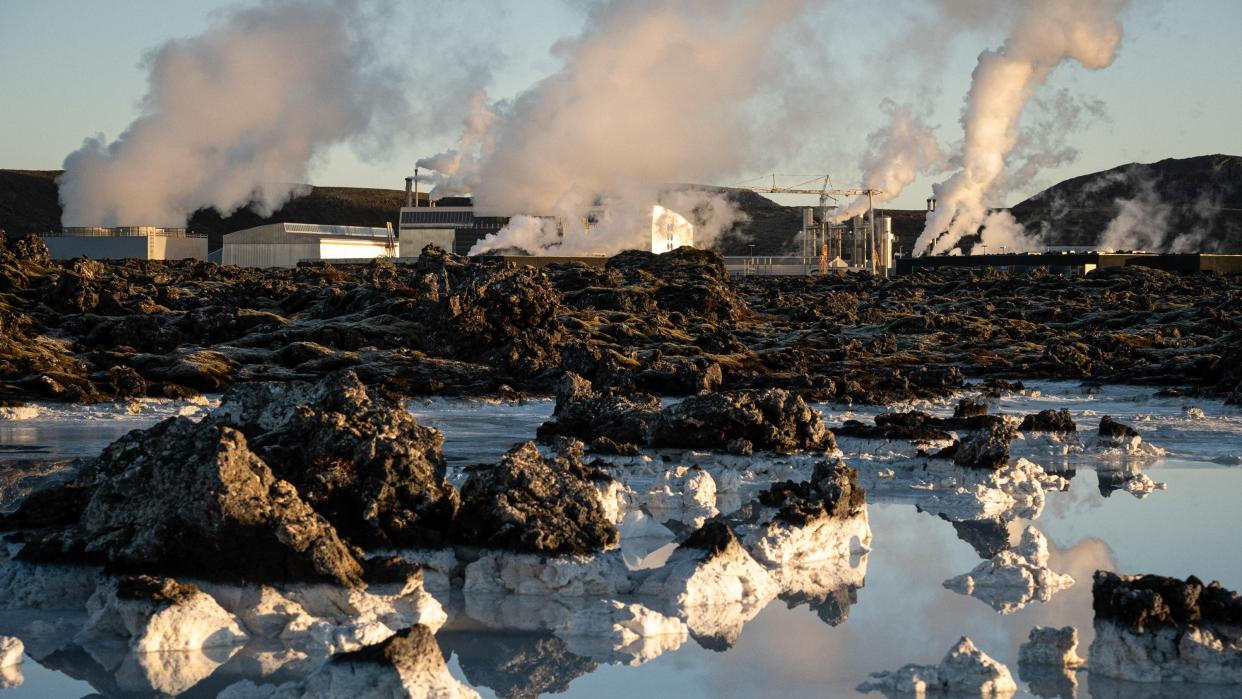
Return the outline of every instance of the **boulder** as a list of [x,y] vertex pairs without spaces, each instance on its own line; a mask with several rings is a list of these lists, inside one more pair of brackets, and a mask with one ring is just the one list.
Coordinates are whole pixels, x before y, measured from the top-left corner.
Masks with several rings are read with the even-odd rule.
[[[11,517],[10,525],[40,520],[54,525],[30,532],[20,557],[28,559],[105,564],[119,570],[221,579],[242,577],[260,581],[328,580],[346,585],[360,585],[363,569],[329,523],[301,499],[293,485],[276,477],[237,429],[213,424],[197,424],[186,418],[170,418],[146,430],[134,431],[109,446],[75,481],[44,497],[33,497]],[[59,512],[32,517],[28,512],[57,499],[55,493],[70,493]]]
[[1028,636],[1028,641],[1022,644],[1019,651],[1019,665],[1037,665],[1067,668],[1075,668],[1085,664],[1086,660],[1077,655],[1078,638],[1076,629],[1071,626],[1059,628],[1039,626],[1032,629]]
[[808,406],[800,396],[782,389],[769,389],[762,391],[745,391],[733,393],[717,393],[694,396],[664,408],[653,428],[650,440],[651,446],[714,449],[725,449],[734,453],[748,454],[754,451],[772,451],[783,454],[807,450],[822,451],[835,449],[835,437],[826,427],[818,411]]
[[532,441],[509,450],[498,466],[476,468],[461,489],[461,507],[451,534],[457,543],[526,553],[549,554],[589,554],[614,546],[620,537],[593,481],[610,479],[606,474],[588,467],[571,453],[545,458]]
[[651,428],[660,415],[660,403],[657,397],[645,394],[618,395],[614,393],[602,394],[594,390],[590,382],[573,372],[566,372],[557,386],[556,403],[552,420],[541,425],[537,435],[543,440],[555,435],[571,436],[594,444],[598,440],[604,451],[609,451],[615,443],[617,452],[623,449],[620,445],[645,445]]
[[949,450],[955,464],[963,467],[996,470],[1008,464],[1010,444],[1016,434],[1012,429],[1002,424],[995,424],[987,428],[978,430],[964,438],[941,454]]
[[1216,582],[1206,585],[1192,575],[1184,581],[1156,575],[1126,576],[1098,570],[1094,576],[1093,597],[1095,638],[1088,653],[1091,674],[1135,682],[1192,683],[1242,685],[1242,595],[1222,587]]
[[10,636],[0,636],[0,668],[8,668],[18,665],[22,663],[25,650],[24,645],[20,639]]
[[1019,430],[1025,432],[1043,432],[1064,433],[1075,432],[1077,428],[1068,409],[1055,410],[1047,409],[1035,414],[1026,415],[1019,426]]
[[312,385],[250,384],[230,389],[212,418],[235,426],[248,436],[252,448],[278,476],[294,484],[300,496],[336,527],[340,535],[352,543],[366,547],[442,546],[458,505],[458,494],[446,480],[446,466],[442,451],[443,437],[437,430],[420,425],[400,402],[367,389],[352,370],[345,370]]

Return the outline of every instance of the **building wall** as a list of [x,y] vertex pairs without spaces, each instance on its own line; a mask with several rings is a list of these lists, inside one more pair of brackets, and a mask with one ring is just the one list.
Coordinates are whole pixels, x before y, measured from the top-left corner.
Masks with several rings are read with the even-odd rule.
[[450,228],[437,229],[427,228],[425,229],[402,229],[399,234],[399,256],[404,257],[418,257],[425,246],[429,244],[433,244],[446,251],[453,251],[454,229]]
[[388,254],[386,242],[382,241],[324,238],[319,240],[319,245],[316,257],[321,260],[344,259],[371,259]]
[[275,243],[242,243],[230,241],[229,236],[225,236],[221,257],[221,264],[263,268],[272,267],[294,267],[301,259],[317,259],[319,255],[319,240],[313,239],[297,244]]
[[147,245],[148,259],[169,260],[190,259],[207,260],[208,239],[204,237],[200,238],[186,238],[162,236],[152,236],[147,238]]
[[[96,236],[49,236],[42,239],[47,246],[52,259],[64,260],[82,257],[97,259],[148,259],[148,238],[136,236],[110,237]],[[204,238],[204,255],[206,242]]]

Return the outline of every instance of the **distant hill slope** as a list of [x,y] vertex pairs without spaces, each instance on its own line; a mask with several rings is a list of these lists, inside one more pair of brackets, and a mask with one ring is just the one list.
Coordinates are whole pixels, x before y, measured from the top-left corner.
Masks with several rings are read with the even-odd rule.
[[[1169,159],[1151,164],[1130,164],[1061,182],[1011,208],[1012,214],[1030,230],[1043,231],[1050,245],[1096,245],[1116,218],[1113,234],[1127,233],[1138,248],[1242,252],[1242,156],[1212,155],[1181,159]],[[314,186],[308,194],[292,199],[270,217],[262,217],[247,208],[224,217],[214,210],[197,211],[188,222],[191,229],[209,234],[209,248],[217,250],[225,233],[271,222],[292,222],[381,227],[395,220],[405,194],[400,190]],[[759,255],[775,255],[792,249],[801,221],[800,207],[785,207],[755,192],[728,189],[729,196],[749,218],[721,237],[716,246],[725,254],[744,255],[753,251]],[[58,229],[61,212],[55,179],[61,171],[0,170],[0,227],[12,235]],[[924,224],[924,210],[881,210],[882,215],[892,216],[897,250],[908,254]],[[727,191],[716,187],[702,186],[706,190]]]
[[1108,231],[1110,223],[1117,220],[1112,232],[1116,239],[1135,243],[1134,247],[1156,250],[1242,252],[1242,156],[1210,155],[1182,159],[1168,159],[1149,164],[1133,163],[1061,182],[1012,207],[1010,212],[1029,230],[1042,231],[1049,245],[1096,245]]

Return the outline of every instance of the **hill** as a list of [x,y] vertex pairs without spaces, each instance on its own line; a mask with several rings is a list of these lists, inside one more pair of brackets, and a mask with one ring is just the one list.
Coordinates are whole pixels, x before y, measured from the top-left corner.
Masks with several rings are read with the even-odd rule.
[[1182,159],[1168,159],[1149,164],[1133,163],[1061,182],[1012,207],[1010,212],[1029,230],[1042,231],[1047,245],[1094,245],[1107,237],[1120,249],[1143,249],[1180,252],[1242,252],[1242,156],[1209,155]]
[[[1119,249],[1242,252],[1242,156],[1210,155],[1145,164],[1134,163],[1066,180],[1012,207],[1010,212],[1030,230],[1041,231],[1048,245],[1095,245],[1106,237]],[[313,186],[308,193],[290,200],[271,216],[263,217],[246,208],[224,217],[214,210],[198,210],[189,221],[190,229],[209,234],[209,248],[217,250],[225,233],[272,222],[294,222],[381,227],[394,221],[405,194],[401,190]],[[774,255],[793,249],[801,218],[800,207],[783,206],[755,192],[691,185],[713,191],[725,191],[747,218],[721,237],[716,246],[726,255],[756,254]],[[60,216],[55,179],[60,171],[0,170],[0,227],[12,235],[58,229]],[[883,215],[892,216],[897,251],[909,253],[924,224],[924,210],[882,210]]]

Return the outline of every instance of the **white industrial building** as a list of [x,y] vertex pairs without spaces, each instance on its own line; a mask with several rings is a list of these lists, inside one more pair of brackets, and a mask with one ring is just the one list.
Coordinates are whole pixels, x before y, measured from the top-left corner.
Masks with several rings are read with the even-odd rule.
[[415,256],[419,253],[393,237],[387,228],[289,223],[275,223],[237,231],[224,236],[220,259],[221,264],[248,267],[295,267],[300,261],[329,260],[348,260],[353,261],[410,254]]
[[65,260],[81,257],[96,259],[139,259],[148,260],[207,259],[208,240],[205,235],[192,233],[183,229],[151,227],[68,227],[57,233],[46,233],[41,235],[52,259]]

